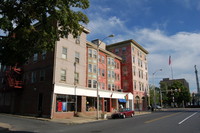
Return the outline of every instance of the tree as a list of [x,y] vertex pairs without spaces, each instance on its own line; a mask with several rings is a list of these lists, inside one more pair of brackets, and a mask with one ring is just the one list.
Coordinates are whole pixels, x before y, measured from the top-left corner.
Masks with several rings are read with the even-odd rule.
[[87,24],[89,21],[86,15],[77,9],[87,9],[89,6],[89,0],[1,0],[0,7],[0,28],[4,33],[4,35],[0,37],[0,63],[8,65],[14,65],[15,63],[22,64],[31,56],[35,53],[39,53],[45,50],[51,50],[54,48],[55,42],[59,40],[60,37],[64,37],[65,35],[72,34],[75,38],[82,32],[83,28],[80,24],[82,23]]
[[[183,102],[185,103],[190,102],[190,94],[189,89],[184,86],[181,82],[178,81],[174,81],[172,85],[168,87],[169,93],[168,91],[168,96],[172,98],[169,98],[169,104],[170,102],[174,102],[178,104],[179,106],[183,104]],[[173,101],[172,96],[174,97],[174,101]]]

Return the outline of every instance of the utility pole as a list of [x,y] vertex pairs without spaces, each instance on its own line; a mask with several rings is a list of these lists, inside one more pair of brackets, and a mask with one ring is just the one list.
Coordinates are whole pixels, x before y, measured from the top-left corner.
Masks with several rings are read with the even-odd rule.
[[198,72],[196,66],[197,65],[194,66],[195,68],[196,79],[197,85],[197,92],[199,95],[200,91],[199,84],[198,76]]

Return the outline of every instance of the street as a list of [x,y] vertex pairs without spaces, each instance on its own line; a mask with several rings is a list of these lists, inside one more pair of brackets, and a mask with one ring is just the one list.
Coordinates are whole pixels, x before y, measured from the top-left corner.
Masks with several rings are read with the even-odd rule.
[[99,121],[91,123],[80,124],[74,125],[70,125],[52,122],[50,121],[45,121],[33,119],[14,117],[12,115],[8,115],[0,114],[0,123],[5,123],[11,125],[11,130],[6,132],[16,133],[14,132],[21,133],[36,133],[34,132],[43,133],[81,133],[131,133],[135,132],[146,133],[200,133],[200,109],[183,109],[181,110],[175,109],[171,110],[154,112],[150,114],[140,115],[132,117],[134,118],[118,119],[110,119],[103,121]]

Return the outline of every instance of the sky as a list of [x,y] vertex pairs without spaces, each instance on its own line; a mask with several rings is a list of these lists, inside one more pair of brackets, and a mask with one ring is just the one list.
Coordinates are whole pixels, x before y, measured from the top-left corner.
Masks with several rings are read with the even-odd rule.
[[[87,38],[88,42],[95,39],[102,39],[110,34],[114,34],[116,36],[113,38],[106,38],[105,43],[109,44],[130,39],[132,39],[137,42],[149,52],[148,58],[149,84],[153,84],[152,81],[153,73],[156,72],[155,77],[155,85],[159,87],[159,82],[164,78],[172,78],[171,69],[172,66],[174,80],[175,79],[184,78],[188,81],[190,88],[190,92],[195,92],[197,91],[194,65],[197,65],[197,70],[200,71],[200,0],[90,0],[90,6],[87,10],[83,11],[89,18],[90,22],[85,26],[91,31]],[[171,55],[171,68],[169,65],[169,57]],[[163,71],[156,71],[160,69]]]

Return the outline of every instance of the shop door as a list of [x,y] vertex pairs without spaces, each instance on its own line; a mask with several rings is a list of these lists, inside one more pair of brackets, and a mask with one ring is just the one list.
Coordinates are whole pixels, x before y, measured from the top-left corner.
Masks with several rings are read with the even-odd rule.
[[107,112],[108,111],[107,107],[108,108],[107,104],[107,100],[105,100],[104,103],[104,111]]

